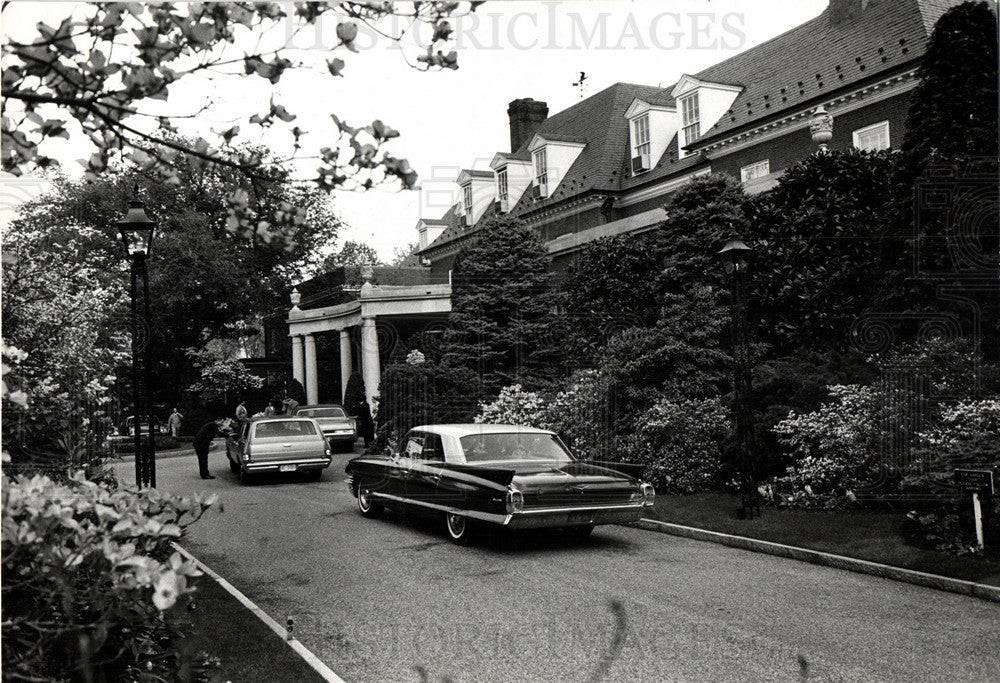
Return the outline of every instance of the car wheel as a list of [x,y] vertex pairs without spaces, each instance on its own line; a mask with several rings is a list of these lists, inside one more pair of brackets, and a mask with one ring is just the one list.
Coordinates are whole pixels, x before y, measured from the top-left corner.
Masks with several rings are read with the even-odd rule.
[[254,476],[250,472],[245,469],[241,468],[239,472],[239,476],[241,484],[246,485],[250,485],[254,480]]
[[357,496],[359,510],[364,517],[369,518],[374,518],[379,516],[383,510],[383,506],[375,502],[371,489],[366,481],[361,480],[358,485]]
[[323,470],[321,469],[315,469],[307,471],[307,478],[311,481],[320,481],[322,476]]
[[233,474],[240,474],[240,468],[238,464],[234,461],[230,459],[229,462],[229,468]]
[[569,537],[575,540],[583,540],[589,537],[594,530],[595,526],[596,525],[591,524],[587,525],[579,525],[567,527],[563,530]]
[[446,513],[445,518],[447,531],[452,541],[459,545],[467,545],[471,539],[471,525],[468,519],[463,515],[451,513]]

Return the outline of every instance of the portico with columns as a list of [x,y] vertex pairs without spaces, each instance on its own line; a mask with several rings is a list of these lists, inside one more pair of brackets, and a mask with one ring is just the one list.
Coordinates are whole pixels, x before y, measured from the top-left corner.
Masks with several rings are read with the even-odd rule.
[[[394,286],[379,286],[366,282],[360,289],[358,299],[346,303],[319,308],[301,309],[297,290],[292,293],[292,305],[286,320],[291,341],[293,377],[304,386],[308,404],[318,404],[320,393],[316,337],[320,334],[337,334],[339,339],[340,399],[344,398],[348,380],[354,369],[355,358],[359,359],[368,402],[374,409],[377,405],[383,359],[388,357],[399,340],[419,331],[429,323],[446,318],[451,309],[450,302],[451,288],[450,284],[437,284]],[[360,353],[356,354],[355,337],[360,345]]]

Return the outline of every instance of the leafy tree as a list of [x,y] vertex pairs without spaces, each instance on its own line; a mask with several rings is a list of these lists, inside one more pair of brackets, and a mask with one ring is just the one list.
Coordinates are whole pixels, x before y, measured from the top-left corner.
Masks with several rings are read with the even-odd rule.
[[190,350],[189,354],[194,358],[195,367],[199,372],[199,379],[187,388],[191,392],[200,395],[205,404],[221,397],[224,403],[228,403],[229,392],[237,393],[247,389],[260,389],[264,383],[263,378],[253,375],[239,359],[218,355],[209,350]]
[[448,349],[444,355],[445,364],[471,369],[482,378],[482,395],[494,395],[503,386],[519,383],[531,387],[549,380],[553,373],[547,325],[554,315],[554,297],[550,289],[549,256],[539,237],[517,220],[504,216],[488,220],[456,257],[452,277],[452,310],[449,317]]
[[5,402],[3,414],[4,447],[18,461],[27,458],[38,461],[40,454],[55,455],[57,466],[84,465],[100,446],[101,433],[110,427],[110,405],[115,383],[115,367],[125,360],[127,325],[116,314],[123,296],[124,278],[108,278],[107,269],[120,272],[122,267],[83,257],[90,243],[103,237],[99,230],[91,226],[59,231],[16,223],[3,233],[2,308],[5,341],[13,348],[4,347],[5,383],[18,388],[27,403],[23,408]]
[[[266,159],[233,148],[242,131],[282,133],[294,150],[293,157],[316,159],[316,182],[322,188],[349,187],[367,188],[388,178],[406,187],[413,187],[417,177],[405,159],[395,158],[382,147],[399,133],[379,120],[355,128],[331,113],[332,131],[314,131],[333,144],[305,153],[306,132],[295,124],[296,114],[282,105],[277,83],[289,72],[302,71],[314,80],[322,68],[331,79],[344,76],[346,65],[341,58],[309,59],[293,44],[300,33],[337,22],[324,51],[341,48],[355,52],[360,28],[400,42],[404,34],[384,26],[431,27],[414,35],[430,37],[412,66],[419,70],[457,68],[457,53],[445,51],[452,32],[448,17],[460,12],[458,2],[432,1],[404,7],[391,2],[302,2],[293,6],[275,2],[165,3],[79,3],[55,28],[39,22],[36,34],[22,41],[6,35],[3,42],[2,169],[14,173],[55,166],[58,161],[47,155],[51,141],[59,138],[88,140],[94,151],[85,164],[90,175],[104,173],[116,156],[124,156],[171,187],[182,183],[176,160],[194,158],[233,170],[248,178],[268,178]],[[254,88],[271,88],[270,106],[235,125],[189,142],[159,135],[161,131],[173,132],[182,120],[215,112],[210,95],[201,103],[189,104],[197,85],[246,78]],[[294,211],[265,226],[238,215],[245,229],[279,233],[296,227],[302,219]],[[19,10],[19,3],[4,3],[4,17]]]
[[[114,292],[104,324],[104,337],[119,330],[127,334],[127,268],[115,226],[139,181],[147,210],[158,222],[149,265],[152,325],[148,335],[154,375],[154,400],[175,402],[178,392],[198,377],[184,349],[202,347],[207,340],[246,334],[245,322],[281,303],[278,292],[314,259],[318,246],[334,239],[338,225],[321,190],[289,182],[287,173],[277,166],[267,167],[272,179],[246,188],[240,175],[228,167],[177,163],[185,182],[178,188],[150,182],[137,171],[126,170],[89,182],[58,178],[49,194],[25,205],[4,238],[4,246],[19,262],[4,270],[4,304],[5,332],[15,344],[29,349],[27,338],[35,323],[20,308],[40,285],[31,260],[47,264],[47,252],[60,249],[62,261],[54,267],[52,288],[71,286],[54,282],[72,272],[88,273],[87,285],[79,285],[81,301],[102,291]],[[257,214],[264,220],[288,210],[301,211],[308,219],[277,242],[266,234],[241,236],[225,197],[243,193],[248,203],[252,192]],[[58,309],[56,288],[46,294]]]
[[397,247],[393,249],[393,256],[392,261],[388,264],[391,266],[399,266],[416,251],[420,242],[414,241],[402,247]]
[[882,237],[889,231],[888,212],[892,158],[888,152],[865,152],[853,150],[814,155],[787,170],[776,188],[753,199],[750,205],[755,250],[751,281],[758,317],[754,332],[773,345],[778,356],[799,349],[845,349],[851,346],[851,329],[858,316],[872,306],[883,272]]
[[347,240],[339,251],[329,255],[320,266],[320,271],[325,272],[341,266],[374,267],[382,264],[377,252],[369,245],[351,240]]

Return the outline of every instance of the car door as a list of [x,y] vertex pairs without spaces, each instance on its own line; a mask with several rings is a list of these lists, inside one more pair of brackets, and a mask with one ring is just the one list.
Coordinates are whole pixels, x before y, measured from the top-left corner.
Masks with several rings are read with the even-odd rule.
[[242,454],[245,452],[250,425],[249,423],[243,423],[236,434],[232,436],[228,436],[226,440],[227,456],[232,463],[240,466],[242,459]]
[[421,450],[411,459],[409,476],[406,480],[407,486],[407,497],[419,503],[440,504],[438,497],[438,486],[445,460],[441,436],[429,432],[423,438]]

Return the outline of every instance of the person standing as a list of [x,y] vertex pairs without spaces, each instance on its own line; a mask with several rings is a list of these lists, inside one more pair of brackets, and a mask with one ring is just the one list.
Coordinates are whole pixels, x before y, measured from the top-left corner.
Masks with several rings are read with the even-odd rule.
[[214,479],[215,477],[211,475],[208,469],[208,455],[211,444],[215,437],[225,435],[225,433],[221,428],[223,421],[220,417],[214,420],[205,424],[198,432],[193,443],[194,449],[198,459],[199,473],[202,479]]
[[367,448],[371,443],[374,438],[374,424],[369,405],[366,400],[362,400],[358,405],[357,423],[360,434],[364,440],[364,446]]
[[236,408],[235,415],[237,422],[240,424],[247,422],[249,418],[245,400],[240,400]]
[[167,425],[172,437],[178,438],[183,416],[175,406],[175,408],[168,418]]

